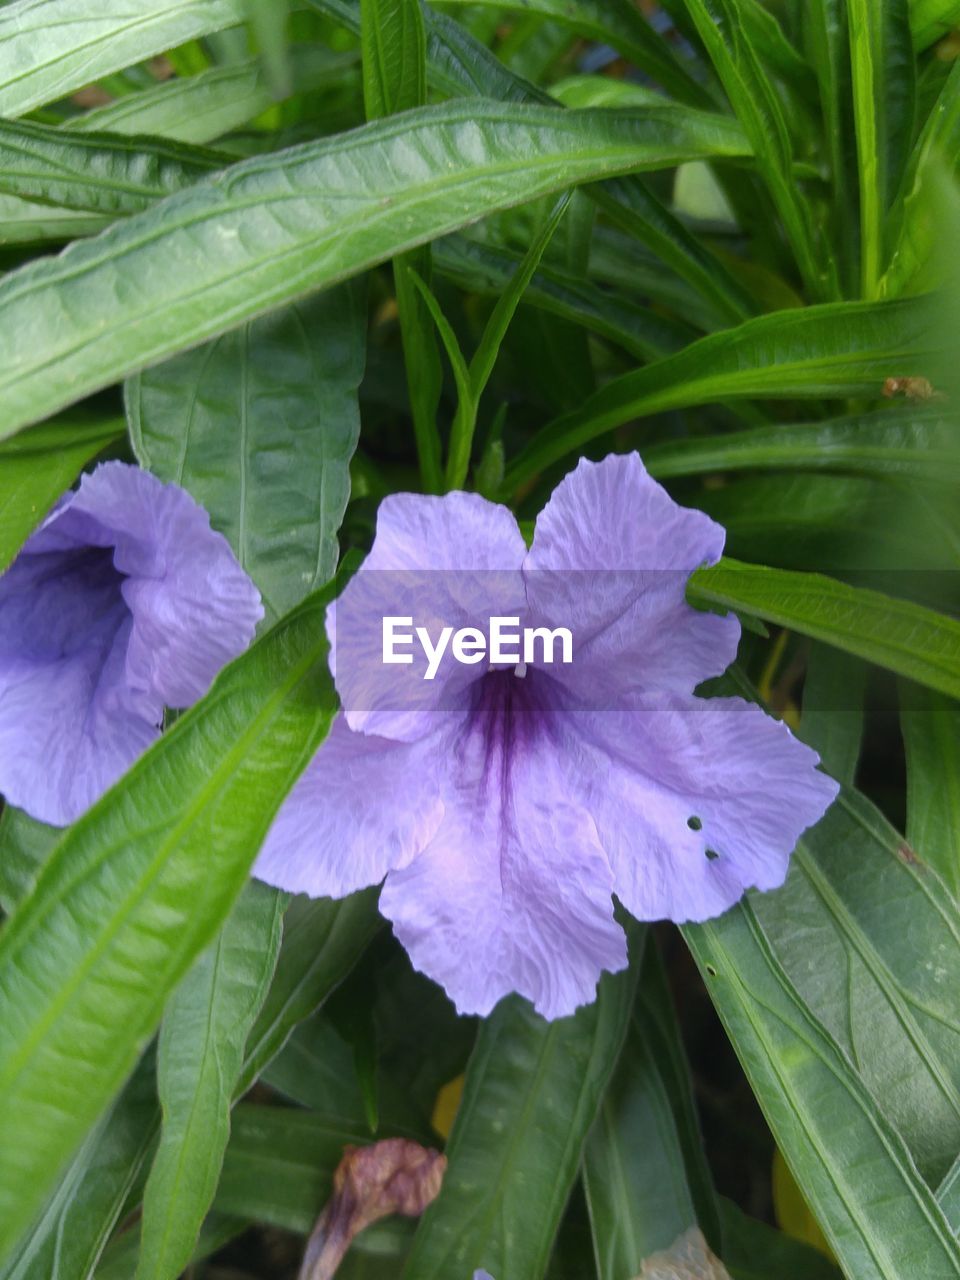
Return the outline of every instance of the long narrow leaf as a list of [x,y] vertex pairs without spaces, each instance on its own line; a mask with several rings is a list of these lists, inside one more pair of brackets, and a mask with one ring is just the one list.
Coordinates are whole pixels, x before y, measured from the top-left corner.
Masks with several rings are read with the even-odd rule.
[[[722,119],[671,106],[635,115],[463,103],[409,113],[286,153],[247,162],[156,205],[95,239],[72,246],[60,259],[29,264],[0,282],[0,324],[8,338],[0,355],[0,385],[4,406],[4,435],[119,377],[236,326],[262,312],[356,274],[373,264],[496,210],[614,172],[666,166],[688,155],[743,153],[745,145],[736,128]],[[186,254],[192,266],[188,273],[170,268]]]
[[943,341],[934,328],[934,312],[930,300],[923,297],[883,304],[832,304],[773,313],[706,337],[671,356],[612,380],[583,404],[544,427],[514,461],[506,475],[506,487],[522,484],[536,473],[614,427],[640,416],[731,397],[838,397],[858,395],[878,399],[886,379],[894,370],[923,368]]

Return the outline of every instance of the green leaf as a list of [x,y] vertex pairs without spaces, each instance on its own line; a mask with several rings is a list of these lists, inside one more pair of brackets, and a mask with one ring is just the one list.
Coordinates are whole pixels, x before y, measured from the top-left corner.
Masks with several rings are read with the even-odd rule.
[[[692,326],[669,317],[659,310],[636,303],[627,297],[618,297],[597,284],[541,262],[523,296],[523,302],[580,325],[617,344],[632,355],[644,360],[676,350],[698,336]],[[491,244],[478,242],[461,235],[453,235],[435,243],[431,251],[435,269],[466,290],[499,296],[521,266],[523,256]]]
[[215,1203],[216,1212],[229,1217],[260,1221],[305,1235],[310,1232],[331,1191],[333,1173],[347,1145],[369,1143],[369,1134],[361,1127],[354,1127],[305,1110],[242,1104],[235,1109],[232,1129]]
[[879,476],[892,476],[947,485],[960,485],[960,451],[955,428],[940,410],[919,408],[911,404],[887,410],[800,425],[782,423],[730,434],[664,442],[643,451],[644,462],[651,474],[659,478],[727,471],[770,470],[825,470]]
[[210,514],[213,525],[227,536],[241,564],[260,588],[269,620],[279,617],[334,574],[338,558],[337,535],[350,493],[349,464],[359,437],[358,387],[363,373],[366,336],[366,312],[363,288],[351,283],[240,328],[203,347],[193,350],[130,379],[125,392],[132,443],[141,463],[163,479],[185,486]]
[[468,475],[479,403],[494,368],[499,351],[521,299],[543,255],[555,233],[568,207],[571,194],[563,193],[549,216],[531,242],[526,253],[500,295],[487,322],[469,367],[465,367],[457,349],[455,336],[441,316],[433,315],[452,364],[458,389],[458,407],[452,424],[446,472],[446,488],[451,489],[463,488]]
[[0,8],[0,116],[15,117],[74,92],[103,76],[163,52],[174,46],[242,22],[245,17],[245,0],[154,0],[146,10],[133,11],[124,0],[105,0],[92,6],[87,0],[17,0]]
[[960,1156],[937,1191],[937,1199],[955,1235],[960,1236]]
[[[128,135],[143,135],[173,139],[185,143],[206,144],[248,123],[272,105],[274,101],[260,57],[211,68],[192,75],[172,78],[66,120],[61,128],[73,132],[100,132]],[[319,83],[329,86],[332,80],[357,67],[355,53],[335,53],[320,46],[298,45],[289,50],[292,90],[305,91]]]
[[960,3],[956,0],[911,0],[909,8],[910,12],[910,22],[914,46],[917,51],[923,50],[960,23]]
[[[852,475],[790,474],[748,475],[702,491],[697,504],[728,530],[727,548],[732,556],[749,561],[763,559],[782,568],[807,570],[812,564],[823,570],[879,587],[929,597],[920,601],[946,610],[952,598],[935,579],[928,580],[924,570],[955,571],[960,561],[960,525],[951,538],[949,531],[953,510],[946,510],[947,528],[938,521],[938,503],[924,504],[924,491],[911,486]],[[950,490],[937,490],[948,505]]]
[[884,223],[885,244],[889,252],[886,272],[878,286],[878,292],[885,296],[897,296],[908,290],[914,291],[916,276],[931,269],[931,259],[936,257],[938,236],[951,235],[956,218],[956,194],[949,189],[948,174],[956,174],[960,145],[960,64],[955,63],[947,78],[911,152],[897,198]]
[[860,294],[860,270],[856,220],[851,217],[852,202],[856,199],[851,174],[855,174],[857,162],[851,84],[851,69],[849,51],[848,15],[845,0],[807,0],[804,11],[803,31],[808,56],[817,76],[823,124],[823,133],[829,154],[832,191],[831,227],[843,284],[848,297]]
[[907,1150],[842,1051],[800,998],[757,920],[749,899],[713,922],[682,927],[712,997],[777,1141],[846,1273],[860,1280],[910,1280],[918,1276],[960,1276],[960,1250],[931,1192],[919,1176]]
[[754,914],[802,999],[844,1051],[883,1112],[905,1142],[921,1174],[933,1186],[945,1175],[960,1148],[960,1034],[955,995],[960,978],[960,911],[930,869],[911,860],[901,838],[863,797],[853,793],[840,799],[820,825],[801,839],[786,888],[777,894],[759,896],[753,906]]
[[371,120],[423,105],[426,101],[426,40],[420,0],[361,0],[361,45],[363,53],[363,77],[365,112],[367,119]]
[[285,915],[282,945],[270,989],[246,1042],[244,1069],[237,1087],[238,1096],[251,1086],[283,1047],[295,1027],[318,1008],[353,967],[382,924],[376,909],[378,890],[369,889],[340,900],[294,898]]
[[495,6],[499,10],[512,10],[526,14],[534,12],[557,22],[592,41],[613,46],[639,69],[662,86],[673,98],[699,107],[712,105],[711,95],[693,78],[675,55],[667,41],[657,34],[635,6],[624,0],[577,0],[574,4],[560,0],[480,0]]
[[223,156],[172,142],[122,139],[98,134],[74,134],[40,125],[0,120],[0,193],[69,210],[104,215],[111,219],[144,210],[157,200],[210,174],[227,162]]
[[284,896],[273,889],[253,881],[244,889],[213,944],[199,956],[167,1004],[160,1033],[158,1052],[158,1091],[163,1114],[160,1142],[145,1189],[141,1233],[141,1252],[135,1280],[176,1280],[191,1258],[202,1222],[215,1194],[230,1129],[230,1108],[242,1068],[245,1039],[267,992],[280,944]]
[[447,1148],[448,1166],[440,1195],[422,1218],[403,1276],[405,1280],[430,1280],[470,1274],[482,1266],[499,1280],[539,1280],[545,1272],[555,1234],[580,1161],[583,1145],[614,1067],[627,1028],[636,982],[636,965],[626,972],[602,977],[597,1003],[579,1009],[574,1016],[547,1023],[517,996],[503,1000],[484,1023],[467,1071],[463,1097]]
[[219,676],[209,696],[179,719],[116,786],[65,834],[43,869],[36,888],[5,927],[0,944],[0,1016],[6,1032],[0,1051],[0,1121],[9,1154],[0,1171],[0,1257],[5,1257],[42,1204],[50,1185],[118,1088],[159,1021],[165,999],[226,918],[280,802],[327,733],[336,704],[327,668],[323,617],[330,591],[317,593]]
[[843,583],[822,575],[744,564],[724,558],[717,566],[697,570],[690,580],[689,597],[694,604],[738,610],[799,632],[953,696],[960,696],[960,621],[908,601]]
[[645,1257],[668,1246],[699,1220],[691,1182],[696,1179],[707,1228],[716,1239],[719,1229],[712,1187],[699,1139],[685,1064],[659,959],[652,945],[648,945],[643,967],[638,1005],[613,1079],[604,1096],[584,1153],[583,1179],[592,1230],[598,1280],[615,1280],[639,1274]]
[[613,180],[600,187],[590,188],[590,193],[613,222],[650,249],[654,255],[696,289],[713,307],[721,323],[734,324],[750,317],[756,309],[752,299],[723,262],[714,254],[640,181]]
[[907,781],[907,814],[906,833],[909,844],[921,861],[935,869],[956,897],[960,898],[960,704],[921,686],[903,684],[901,688],[901,723],[906,753]]
[[104,229],[111,221],[110,217],[59,209],[9,196],[0,196],[0,246],[59,244],[76,238],[92,235]]
[[885,220],[897,193],[912,143],[915,108],[915,64],[910,33],[908,0],[849,0],[849,21],[854,113],[858,156],[861,227],[862,292],[867,299],[875,297],[885,261]]
[[0,907],[9,915],[33,889],[39,872],[61,834],[60,830],[37,821],[21,810],[6,804],[0,817]]
[[741,21],[737,0],[686,0],[687,8],[754,151],[757,165],[779,214],[806,286],[813,300],[827,300],[837,295],[836,269],[831,257],[816,242],[809,203],[802,198],[792,171],[794,157],[784,111],[777,91],[764,69],[754,44],[749,26]]
[[734,1202],[718,1196],[723,1232],[723,1261],[730,1271],[732,1280],[796,1280],[840,1280],[840,1272],[821,1252],[806,1244],[770,1227],[766,1223],[748,1216]]
[[[59,259],[31,263],[0,281],[0,323],[10,338],[0,353],[0,389],[4,398],[3,436],[116,379],[261,314],[496,210],[617,171],[662,167],[690,155],[743,153],[744,144],[734,124],[670,105],[640,116],[464,102],[407,113],[339,136],[238,165],[115,226],[96,239],[75,244]],[[183,253],[190,259],[190,272],[170,270]]]
[[266,80],[274,99],[278,100],[290,94],[292,82],[287,34],[287,25],[289,18],[290,0],[246,0],[246,12],[251,32],[263,63]]
[[866,683],[869,669],[863,661],[837,649],[816,642],[811,648],[804,677],[802,715],[799,737],[818,751],[823,769],[833,777],[851,787],[854,782],[863,738]]
[[[721,319],[732,322],[745,318],[756,310],[751,300],[719,258],[709,252],[672,212],[639,181],[607,183],[587,189],[609,215],[639,239],[713,303]],[[451,18],[428,7],[425,11],[429,79],[439,90],[452,96],[480,96],[504,102],[547,103],[553,101],[546,93],[506,68],[488,49]],[[342,0],[309,0],[311,6],[331,15],[355,32],[359,32],[358,8]]]
[[84,466],[123,435],[125,427],[121,418],[94,418],[74,416],[56,419],[35,428],[29,435],[0,444],[0,572],[10,564],[26,540],[61,495],[74,481]]
[[157,1132],[159,1116],[156,1100],[154,1054],[148,1051],[118,1098],[88,1135],[41,1214],[0,1273],[1,1280],[84,1280],[91,1276],[105,1246],[126,1205]]
[[840,303],[784,311],[758,317],[732,329],[708,335],[675,354],[614,379],[578,407],[543,427],[507,470],[506,485],[513,489],[546,467],[618,425],[639,417],[687,406],[714,402],[725,397],[878,397],[891,369],[920,368],[943,339],[936,336],[931,301],[924,297],[872,304]]

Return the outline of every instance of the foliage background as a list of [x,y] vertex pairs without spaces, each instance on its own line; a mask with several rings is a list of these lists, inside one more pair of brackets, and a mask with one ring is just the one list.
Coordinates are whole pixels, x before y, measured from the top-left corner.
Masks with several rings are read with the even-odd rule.
[[[0,568],[84,467],[107,455],[134,458],[203,501],[262,590],[269,615],[262,637],[95,808],[61,836],[7,808],[0,823],[0,1276],[156,1280],[292,1275],[345,1143],[398,1134],[437,1144],[437,1091],[466,1070],[442,1194],[419,1223],[392,1220],[361,1235],[338,1275],[458,1280],[482,1265],[499,1280],[627,1280],[695,1223],[735,1280],[942,1280],[960,1275],[960,690],[956,246],[960,225],[960,4],[938,0],[528,0],[422,5],[416,0],[11,0],[0,20]],[[289,899],[247,878],[268,823],[334,715],[321,618],[341,553],[368,547],[378,500],[392,490],[473,486],[530,519],[575,458],[634,448],[681,502],[701,507],[727,526],[729,558],[691,580],[692,602],[740,612],[745,643],[724,690],[760,697],[798,728],[848,789],[796,852],[787,885],[700,927],[633,929],[630,972],[603,981],[597,1004],[550,1026],[510,999],[482,1024],[459,1018],[381,929],[374,891],[338,903]]]

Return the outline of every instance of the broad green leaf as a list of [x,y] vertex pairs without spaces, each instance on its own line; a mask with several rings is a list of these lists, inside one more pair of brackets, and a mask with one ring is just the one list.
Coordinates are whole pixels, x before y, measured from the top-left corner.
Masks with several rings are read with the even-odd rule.
[[179,719],[116,786],[65,834],[42,870],[36,889],[8,922],[0,939],[0,1016],[6,1032],[0,1052],[0,1121],[8,1155],[0,1172],[0,1257],[6,1257],[41,1205],[52,1183],[131,1069],[144,1042],[157,1026],[167,995],[214,936],[244,884],[252,862],[279,804],[326,733],[336,704],[325,660],[324,610],[330,593],[317,593],[221,674],[207,698]]
[[[692,326],[671,318],[660,311],[631,301],[580,277],[541,262],[523,296],[523,302],[583,326],[617,344],[630,354],[645,360],[677,349],[698,336]],[[499,296],[522,263],[520,254],[455,234],[437,242],[431,249],[435,269],[466,290]]]
[[[638,115],[511,106],[471,101],[406,113],[333,138],[240,164],[70,249],[58,259],[37,261],[9,274],[0,283],[0,324],[10,339],[0,354],[0,388],[5,404],[4,435],[93,390],[274,308],[501,208],[615,172],[665,166],[698,154],[741,154],[746,147],[734,123],[670,105]],[[173,269],[185,255],[190,271]]]
[[672,97],[696,106],[711,105],[712,98],[693,78],[675,55],[669,43],[656,33],[637,8],[626,0],[578,0],[572,4],[557,0],[507,0],[480,0],[501,9],[514,10],[525,14],[534,12],[562,24],[590,40],[611,45],[648,76],[659,83]]
[[738,610],[796,631],[956,697],[960,695],[960,621],[905,600],[850,585],[822,575],[744,564],[724,558],[717,566],[697,570],[690,580],[689,597],[694,604]]
[[215,1194],[230,1129],[230,1113],[234,1090],[241,1074],[246,1037],[267,992],[280,945],[284,895],[254,881],[245,887],[215,941],[200,955],[169,1000],[165,1010],[158,1043],[158,1091],[163,1114],[160,1142],[145,1189],[137,1280],[176,1280],[191,1258],[202,1222]]
[[232,1131],[225,1155],[223,1171],[215,1202],[215,1212],[229,1217],[260,1221],[305,1235],[311,1230],[331,1190],[333,1173],[348,1144],[361,1145],[369,1142],[369,1134],[363,1129],[303,1110],[243,1103],[234,1110]]
[[295,1027],[318,1008],[351,970],[382,924],[376,909],[377,890],[365,890],[341,900],[294,898],[287,909],[284,921],[283,937],[275,972],[269,990],[246,1042],[244,1068],[235,1091],[238,1097],[253,1084],[284,1046]]
[[[229,65],[211,67],[192,76],[176,77],[66,120],[63,129],[170,138],[185,143],[206,144],[248,123],[274,103],[260,57]],[[321,47],[300,44],[289,50],[293,91],[306,90],[319,83],[329,85],[331,78],[353,70],[358,63],[354,53],[336,53]]]
[[2,1280],[84,1280],[91,1276],[105,1246],[122,1213],[156,1135],[159,1117],[156,1101],[154,1054],[148,1051],[113,1104],[87,1136],[41,1214],[0,1273]]
[[280,616],[333,576],[338,559],[337,536],[349,496],[349,463],[359,438],[358,388],[364,368],[366,329],[364,289],[349,283],[306,302],[245,325],[213,342],[129,379],[126,400],[132,443],[141,463],[161,478],[185,486],[210,514],[213,525],[227,536],[239,560],[261,591],[269,620]]
[[758,317],[735,328],[711,334],[675,354],[612,380],[583,404],[544,427],[508,468],[506,485],[512,488],[614,427],[638,417],[731,397],[812,398],[855,396],[877,398],[891,369],[922,367],[943,339],[936,336],[931,301],[923,297],[884,303],[839,303],[784,311]]
[[141,211],[159,199],[206,176],[226,164],[225,157],[172,142],[122,139],[96,134],[70,134],[58,129],[22,122],[0,121],[0,193],[73,211],[117,217]]
[[120,418],[94,418],[65,416],[36,427],[29,435],[12,439],[0,445],[0,572],[10,564],[25,541],[86,464],[123,436],[124,424]]
[[907,1146],[922,1175],[934,1187],[948,1170],[960,1146],[960,1026],[955,995],[960,977],[960,910],[930,869],[916,862],[903,842],[866,800],[854,793],[840,799],[820,825],[801,839],[786,887],[780,893],[757,897],[752,911],[802,999],[843,1050]]
[[21,810],[5,805],[0,818],[0,908],[9,915],[33,889],[39,872],[61,834],[59,829],[37,821]]
[[0,196],[0,246],[41,246],[51,243],[60,244],[76,238],[95,234],[105,228],[112,219],[106,216],[58,209],[8,196]]
[[850,787],[854,784],[864,730],[864,708],[868,667],[864,662],[838,649],[816,642],[811,647],[804,676],[802,714],[799,737],[817,750],[824,770],[839,781]]
[[937,1191],[937,1199],[955,1235],[960,1236],[960,1155],[951,1170]]
[[365,111],[368,121],[423,105],[426,101],[426,40],[420,0],[361,0],[361,45],[363,53],[363,76]]
[[910,32],[908,0],[849,0],[849,23],[854,112],[858,155],[861,234],[862,290],[866,299],[877,296],[879,279],[884,265],[885,220],[897,193],[912,142],[915,107],[915,65]]
[[652,475],[662,478],[730,470],[824,470],[899,477],[947,485],[960,485],[960,446],[955,428],[942,411],[906,405],[883,411],[800,425],[781,424],[718,436],[691,438],[654,445],[643,452],[644,462]]
[[839,1270],[818,1250],[771,1227],[766,1223],[746,1215],[734,1202],[718,1196],[723,1233],[723,1262],[729,1269],[732,1280],[810,1280],[840,1280]]
[[[780,568],[806,570],[812,567],[916,598],[946,612],[960,595],[951,589],[958,584],[939,582],[924,571],[954,572],[960,563],[960,529],[949,489],[936,489],[939,500],[926,505],[923,490],[899,483],[854,475],[785,474],[745,475],[719,487],[706,489],[698,496],[698,505],[728,530],[726,547],[730,555],[749,562],[763,560]],[[941,506],[945,508],[946,528],[939,521]]]
[[954,700],[918,686],[903,684],[901,688],[901,723],[906,753],[907,781],[907,811],[906,834],[910,846],[921,862],[934,868],[956,897],[960,899],[960,705]]
[[[704,1224],[716,1238],[720,1231],[713,1195],[696,1127],[686,1071],[658,957],[649,943],[641,976],[639,1000],[614,1077],[604,1096],[584,1153],[583,1179],[592,1230],[598,1280],[614,1280],[639,1274],[644,1258],[669,1245],[699,1220],[691,1180],[700,1180],[700,1200],[711,1220]],[[679,1105],[674,1102],[678,1094],[686,1095]]]
[[153,0],[147,8],[133,9],[123,0],[104,0],[93,7],[85,0],[17,0],[0,7],[0,116],[15,117],[67,95],[105,75],[158,54],[173,46],[244,21],[246,0]]
[[440,1195],[421,1220],[403,1280],[430,1280],[470,1274],[481,1266],[500,1280],[539,1280],[544,1275],[559,1220],[579,1166],[582,1150],[626,1033],[636,982],[636,963],[627,972],[602,977],[597,1003],[579,1009],[574,1016],[547,1023],[517,996],[503,1000],[484,1023],[467,1071],[464,1093],[447,1149],[448,1165]]
[[801,999],[747,900],[715,921],[682,927],[711,995],[775,1137],[845,1272],[862,1280],[910,1280],[921,1275],[942,1280],[960,1275],[960,1250],[930,1189],[921,1179],[902,1140],[888,1122],[844,1053]]
[[792,172],[793,152],[782,103],[758,56],[749,26],[741,21],[737,0],[686,0],[688,10],[755,153],[756,162],[781,219],[808,292],[813,300],[829,300],[837,295],[836,266],[816,241],[809,203],[803,199]]

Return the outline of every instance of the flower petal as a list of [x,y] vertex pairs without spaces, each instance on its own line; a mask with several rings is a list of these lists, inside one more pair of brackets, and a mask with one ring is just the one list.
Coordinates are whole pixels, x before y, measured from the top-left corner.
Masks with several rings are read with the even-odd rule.
[[700,682],[723,671],[735,657],[740,633],[739,620],[696,611],[684,601],[688,575],[699,566],[716,562],[722,553],[725,530],[701,512],[681,507],[647,474],[637,453],[610,456],[598,464],[584,460],[560,483],[537,519],[533,545],[523,565],[531,611],[539,625],[570,627],[574,638],[573,665],[554,668],[556,675],[594,706],[613,706],[624,694],[651,690],[689,692]]
[[132,622],[109,551],[90,547],[33,554],[30,544],[0,580],[0,788],[7,800],[41,821],[61,826],[74,820],[108,788],[158,735],[163,702],[128,687],[123,671]]
[[123,592],[134,621],[125,665],[129,684],[159,698],[164,706],[187,707],[204,695],[219,669],[246,649],[263,614],[259,593],[236,559],[225,537],[211,529],[207,513],[186,491],[136,467],[117,462],[104,464],[83,479],[73,500],[53,516],[43,532],[95,546],[114,547],[114,565],[125,577]]
[[760,707],[737,698],[707,700],[669,695],[641,700],[626,711],[580,715],[576,721],[576,744],[591,810],[614,873],[615,893],[637,919],[705,920],[728,909],[749,886],[765,890],[778,887],[786,877],[790,855],[803,831],[821,818],[838,793],[838,784],[817,769],[818,755],[792,735],[787,726],[767,716]]
[[455,492],[442,497],[405,494],[389,496],[380,504],[375,541],[366,561],[328,610],[328,631],[331,641],[331,667],[350,728],[408,742],[438,730],[442,713],[462,711],[464,690],[484,673],[487,664],[464,665],[447,652],[433,678],[424,679],[428,661],[419,641],[396,648],[397,654],[411,657],[409,664],[385,665],[383,619],[388,617],[412,619],[405,631],[424,626],[435,643],[443,627],[477,626],[485,632],[490,615],[521,616],[526,604],[520,568],[526,548],[512,513],[474,494]]
[[276,887],[313,896],[341,897],[381,880],[389,870],[405,866],[431,839],[444,813],[435,763],[440,753],[432,744],[417,743],[410,745],[350,731],[342,714],[336,717],[329,735],[281,807],[254,866],[254,875]]
[[500,720],[501,730],[474,722],[450,752],[450,782],[443,821],[429,846],[405,869],[388,874],[379,904],[416,966],[443,986],[461,1013],[487,1014],[502,996],[515,991],[527,997],[546,1018],[565,1016],[593,998],[601,971],[622,969],[627,962],[625,937],[613,917],[611,871],[588,811],[566,797],[562,770],[549,737],[525,732],[514,711]]

